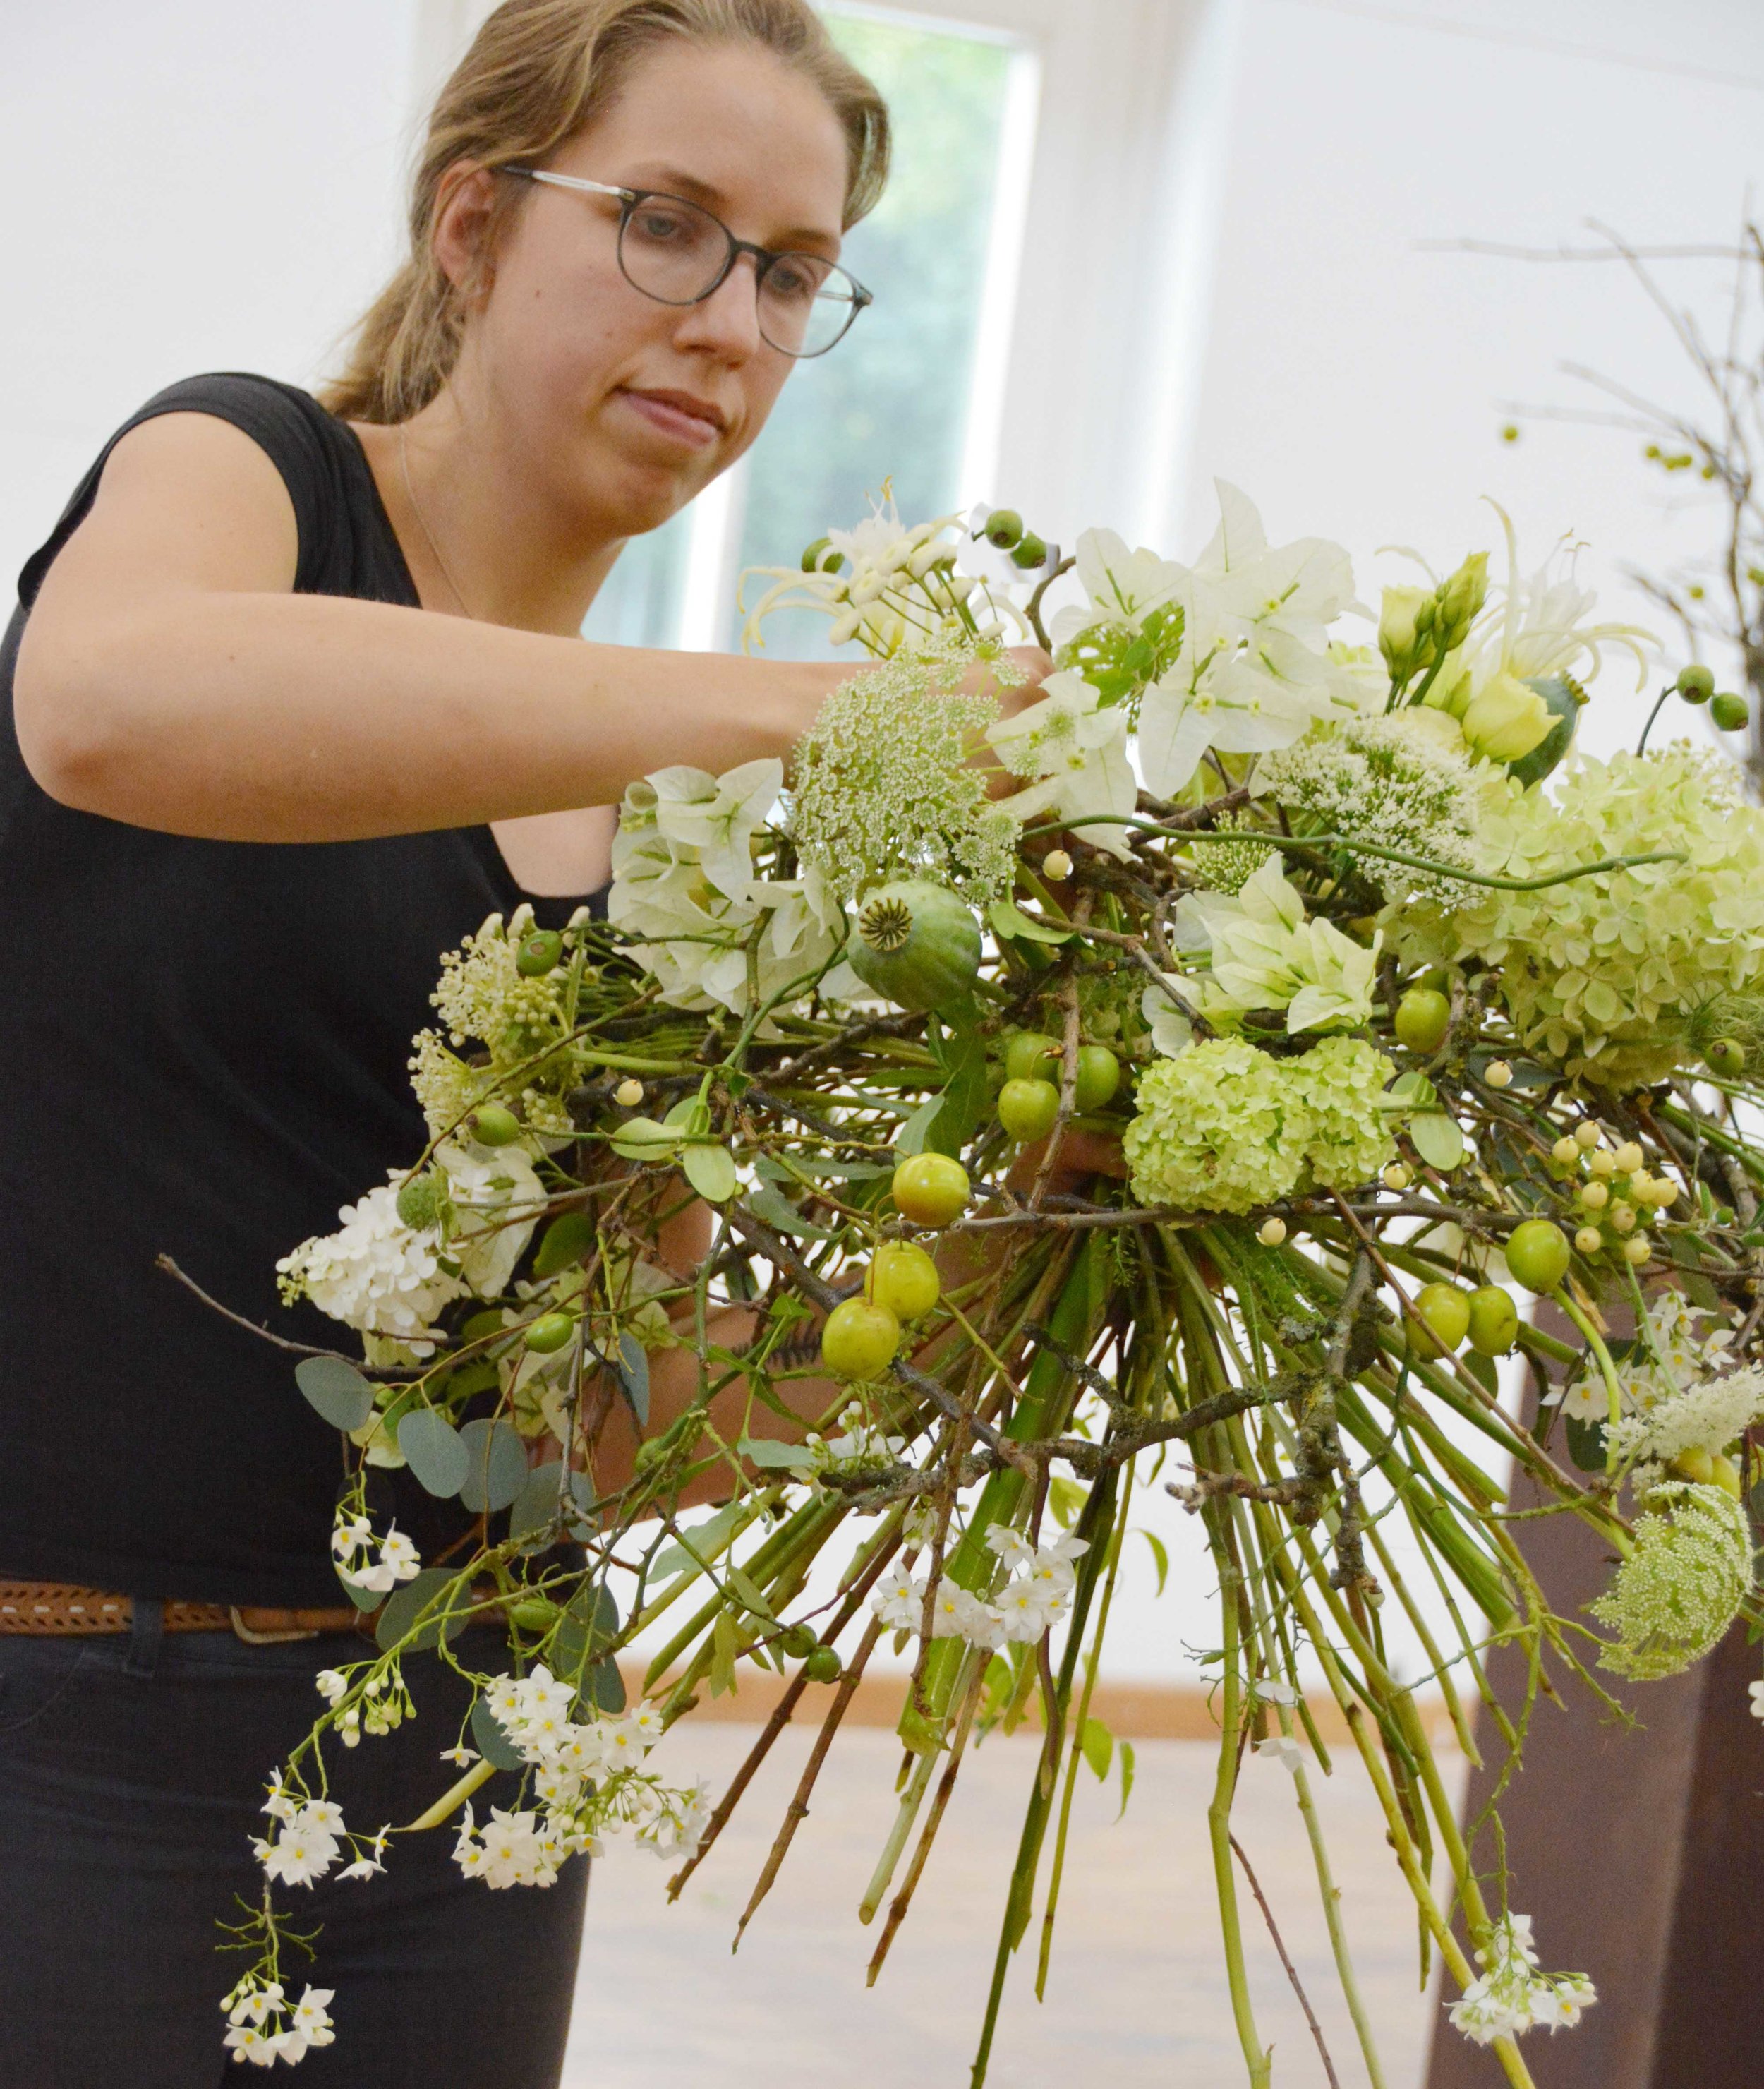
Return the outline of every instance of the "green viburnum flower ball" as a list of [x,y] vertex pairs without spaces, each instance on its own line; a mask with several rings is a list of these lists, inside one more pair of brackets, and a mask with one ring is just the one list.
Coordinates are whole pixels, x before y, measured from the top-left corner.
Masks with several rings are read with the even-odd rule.
[[1718,995],[1754,993],[1764,981],[1764,813],[1740,801],[1736,769],[1718,756],[1678,746],[1659,753],[1582,760],[1562,779],[1556,800],[1508,779],[1488,786],[1478,835],[1486,869],[1522,878],[1613,856],[1672,851],[1685,858],[1577,879],[1527,893],[1493,891],[1449,915],[1420,907],[1406,916],[1398,932],[1406,955],[1430,962],[1475,956],[1501,969],[1506,1010],[1523,1044],[1560,1062],[1566,1071],[1621,1090],[1655,1082],[1696,1053],[1695,1014]]
[[1312,1119],[1306,1152],[1313,1182],[1322,1188],[1350,1189],[1368,1182],[1396,1156],[1388,1117],[1377,1108],[1379,1096],[1395,1074],[1394,1065],[1386,1056],[1361,1039],[1339,1036],[1323,1040],[1300,1058],[1283,1063],[1283,1071],[1301,1093]]
[[1635,1551],[1620,1564],[1609,1591],[1589,1606],[1590,1614],[1616,1636],[1600,1653],[1600,1666],[1628,1678],[1654,1679],[1681,1672],[1710,1652],[1725,1634],[1753,1584],[1752,1548],[1745,1513],[1740,1504],[1718,1486],[1673,1482],[1654,1489],[1647,1498],[1650,1508],[1634,1525]]
[[1135,1194],[1144,1201],[1240,1213],[1282,1199],[1304,1186],[1354,1187],[1370,1179],[1395,1152],[1386,1121],[1375,1105],[1394,1070],[1391,1062],[1362,1040],[1338,1036],[1324,1040],[1299,1058],[1279,1061],[1240,1039],[1214,1038],[1154,1065],[1140,1080],[1135,1117],[1123,1138]]
[[1282,1079],[1282,1063],[1240,1040],[1216,1037],[1151,1066],[1139,1082],[1136,1115],[1123,1137],[1134,1194],[1144,1202],[1240,1213],[1291,1195],[1304,1164],[1309,1112],[1291,1083]]

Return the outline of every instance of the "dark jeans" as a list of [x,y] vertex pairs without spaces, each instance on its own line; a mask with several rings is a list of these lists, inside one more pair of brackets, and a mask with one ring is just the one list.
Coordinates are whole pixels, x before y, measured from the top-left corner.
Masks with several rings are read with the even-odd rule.
[[[234,1896],[258,1900],[263,1881],[247,1839],[264,1831],[264,1783],[323,1708],[312,1678],[369,1650],[354,1634],[255,1647],[225,1632],[158,1636],[156,1605],[133,1636],[0,1637],[0,2089],[216,2089],[255,2074],[229,2064],[219,2001],[246,1963],[238,1954],[217,1954],[217,1921],[240,1920]],[[285,1960],[284,1984],[292,1998],[306,1984],[332,1988],[336,2042],[299,2064],[300,2089],[555,2089],[561,2070],[580,1945],[588,1867],[573,1859],[551,1889],[486,1890],[452,1864],[453,1826],[392,1842],[383,1877],[276,1891],[298,1930],[319,1929],[315,1961]],[[458,1739],[466,1692],[433,1657],[417,1656],[406,1670],[419,1715],[394,1732],[330,1757],[331,1791],[352,1830],[412,1821],[460,1774],[438,1758]],[[474,1630],[457,1643],[468,1666],[495,1674],[506,1666],[505,1641]],[[499,1775],[476,1795],[477,1818],[512,1799],[514,1778]]]

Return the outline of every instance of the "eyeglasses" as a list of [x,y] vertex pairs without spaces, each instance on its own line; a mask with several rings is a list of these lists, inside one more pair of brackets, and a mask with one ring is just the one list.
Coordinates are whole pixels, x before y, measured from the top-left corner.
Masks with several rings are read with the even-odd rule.
[[706,301],[721,286],[743,253],[754,260],[758,320],[761,337],[774,350],[796,358],[824,355],[842,338],[873,295],[846,271],[822,256],[803,252],[776,252],[736,238],[715,215],[690,200],[662,192],[640,191],[520,165],[505,165],[501,172],[557,188],[616,199],[620,205],[618,254],[622,274],[641,294],[665,304],[683,307]]

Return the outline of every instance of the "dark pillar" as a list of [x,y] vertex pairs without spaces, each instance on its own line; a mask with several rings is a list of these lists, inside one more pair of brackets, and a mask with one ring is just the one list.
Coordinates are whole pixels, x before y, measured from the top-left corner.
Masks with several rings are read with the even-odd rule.
[[[1761,1654],[1737,1628],[1715,1654],[1683,1675],[1642,1685],[1604,1679],[1642,1724],[1626,1730],[1581,1686],[1565,1684],[1562,1707],[1545,1698],[1535,1709],[1521,1769],[1502,1801],[1514,1911],[1530,1915],[1544,1968],[1586,1971],[1600,1997],[1573,2030],[1527,2033],[1520,2048],[1539,2089],[1759,2089],[1764,2083],[1764,1941],[1756,1928],[1757,1892],[1764,1875],[1764,1729],[1750,1715],[1746,1684],[1761,1675]],[[1607,1586],[1612,1564],[1601,1541],[1577,1518],[1560,1515],[1515,1527],[1552,1607],[1571,1619]],[[1505,2079],[1497,2061],[1452,2029],[1442,2007],[1435,2030],[1426,2089],[1486,2089]],[[1485,1717],[1476,1727],[1486,1765],[1470,1779],[1466,1822],[1486,1803],[1505,1752]],[[1522,1657],[1505,1649],[1491,1658],[1491,1681],[1503,1702],[1519,1702],[1525,1683]],[[1480,1865],[1492,1864],[1492,1839],[1484,1833],[1477,1852]],[[1528,1488],[1516,1492],[1515,1507],[1532,1506],[1539,1498]]]

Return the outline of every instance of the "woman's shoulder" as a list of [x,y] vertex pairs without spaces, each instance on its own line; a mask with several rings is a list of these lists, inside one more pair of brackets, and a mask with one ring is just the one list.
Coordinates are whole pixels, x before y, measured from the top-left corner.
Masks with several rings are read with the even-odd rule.
[[19,576],[19,598],[28,609],[56,555],[89,511],[109,459],[118,444],[141,426],[169,415],[201,414],[232,425],[263,452],[279,475],[293,504],[300,547],[295,589],[299,592],[356,593],[375,576],[361,571],[363,547],[377,539],[377,501],[359,442],[352,430],[301,387],[256,372],[219,370],[183,378],[156,392],[111,433],[76,487],[50,535],[26,563]]

